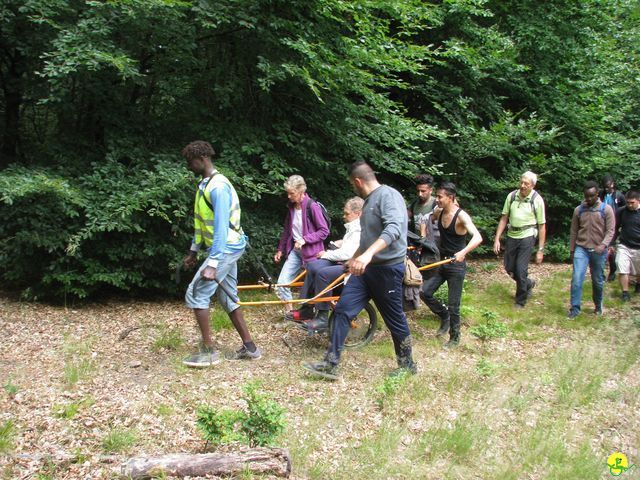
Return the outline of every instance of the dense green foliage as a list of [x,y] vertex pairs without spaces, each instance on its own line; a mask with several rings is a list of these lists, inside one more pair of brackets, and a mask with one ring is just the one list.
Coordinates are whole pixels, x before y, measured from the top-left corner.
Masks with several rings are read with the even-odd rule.
[[[178,153],[184,144],[197,138],[211,141],[221,155],[216,163],[235,183],[244,207],[244,225],[258,254],[265,260],[273,254],[284,210],[281,180],[293,173],[302,173],[308,180],[310,193],[327,204],[338,220],[343,201],[350,195],[344,173],[353,160],[368,159],[380,173],[380,178],[412,195],[410,178],[420,170],[457,182],[463,206],[471,212],[487,239],[492,237],[501,204],[525,168],[540,173],[539,189],[547,202],[551,243],[563,244],[572,207],[579,201],[582,181],[612,172],[623,190],[638,183],[640,9],[632,0],[532,1],[449,0],[442,2],[375,0],[352,2],[337,0],[272,1],[204,0],[5,0],[0,7],[0,109],[4,115],[0,128],[0,277],[4,285],[23,291],[27,296],[88,296],[106,289],[165,292],[177,291],[170,274],[188,244],[193,184]],[[257,276],[250,261],[244,261],[245,276]]]
[[244,394],[243,399],[246,404],[246,410],[219,409],[209,406],[200,406],[197,411],[197,426],[206,442],[214,446],[236,442],[245,443],[252,447],[272,445],[283,432],[286,425],[285,416],[285,409],[267,395],[259,391],[260,383],[252,382],[243,387]]

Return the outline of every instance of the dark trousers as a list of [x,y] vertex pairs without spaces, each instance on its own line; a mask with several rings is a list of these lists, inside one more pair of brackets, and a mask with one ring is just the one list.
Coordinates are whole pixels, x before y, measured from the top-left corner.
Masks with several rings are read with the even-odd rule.
[[528,268],[533,248],[536,240],[536,236],[531,236],[522,239],[506,238],[504,265],[506,272],[516,281],[516,288],[515,303],[522,305],[526,304],[528,291],[531,286],[531,282],[528,278]]
[[[300,295],[301,298],[308,298],[316,295],[323,291],[327,286],[344,272],[344,266],[328,260],[320,259],[307,264],[307,272],[303,287],[301,288]],[[329,304],[325,302],[315,304],[316,310],[329,310]],[[322,296],[331,296],[331,291]]]
[[398,362],[402,367],[413,363],[411,355],[411,342],[410,333],[406,318],[402,308],[402,284],[405,268],[403,262],[395,265],[368,265],[361,276],[351,276],[348,281],[335,308],[333,318],[334,325],[330,345],[326,355],[326,360],[334,365],[338,364],[343,347],[350,328],[350,323],[372,298],[391,334]]
[[[436,269],[431,277],[423,283],[422,290],[422,298],[433,313],[437,315],[445,322],[448,318],[450,322],[450,335],[454,338],[458,338],[460,331],[460,310],[461,298],[466,270],[466,262],[444,264]],[[448,303],[445,305],[435,298],[434,294],[446,280],[448,288]]]

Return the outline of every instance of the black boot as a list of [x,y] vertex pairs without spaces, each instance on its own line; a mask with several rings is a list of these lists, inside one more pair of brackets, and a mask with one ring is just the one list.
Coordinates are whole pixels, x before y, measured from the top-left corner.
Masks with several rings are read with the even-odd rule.
[[307,330],[310,335],[317,333],[322,333],[328,330],[328,310],[319,310],[316,315],[315,318],[301,325],[305,329]]
[[393,371],[388,375],[392,377],[407,374],[412,375],[417,373],[417,366],[412,357],[412,340],[410,336],[407,336],[399,345],[395,345],[395,340],[394,344],[398,366],[398,368]]
[[447,314],[446,318],[441,318],[441,323],[436,335],[438,337],[444,336],[448,331],[449,333],[450,325],[450,318],[448,314]]
[[450,338],[448,342],[443,346],[448,349],[452,348],[456,348],[459,344],[460,340],[460,330],[459,326],[456,328],[451,328],[450,333]]

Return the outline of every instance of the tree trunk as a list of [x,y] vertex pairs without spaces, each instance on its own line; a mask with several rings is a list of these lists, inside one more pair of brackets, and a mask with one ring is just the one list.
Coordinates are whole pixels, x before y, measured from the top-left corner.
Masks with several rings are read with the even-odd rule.
[[239,475],[248,471],[255,474],[268,474],[288,478],[291,472],[291,463],[288,450],[276,448],[245,448],[236,452],[200,454],[174,454],[157,457],[141,457],[129,459],[126,463],[122,464],[121,473],[125,478],[138,479],[149,478],[163,474],[180,477],[191,476],[189,477],[210,475],[225,476]]

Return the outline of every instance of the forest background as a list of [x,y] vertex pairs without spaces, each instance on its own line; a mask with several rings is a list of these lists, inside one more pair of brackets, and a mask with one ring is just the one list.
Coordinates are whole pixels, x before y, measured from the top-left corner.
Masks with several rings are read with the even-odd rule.
[[[135,295],[177,293],[184,289],[171,276],[189,244],[194,181],[179,153],[184,144],[196,139],[209,140],[220,154],[214,163],[234,182],[243,206],[243,227],[250,237],[254,252],[267,264],[274,253],[284,214],[283,179],[297,172],[307,179],[310,194],[328,206],[334,221],[334,236],[339,236],[343,201],[351,195],[345,172],[351,162],[364,159],[373,165],[382,181],[401,189],[408,200],[414,195],[411,177],[423,171],[458,184],[461,204],[470,212],[486,239],[492,239],[505,195],[516,187],[519,176],[527,168],[539,174],[538,188],[547,203],[549,259],[564,260],[568,257],[567,233],[572,209],[580,202],[583,181],[612,173],[621,191],[638,186],[640,158],[640,5],[634,0],[499,0],[394,1],[286,0],[199,0],[2,0],[0,18],[0,283],[27,298],[72,299],[118,291]],[[254,280],[259,274],[251,255],[245,255],[242,276]]]

